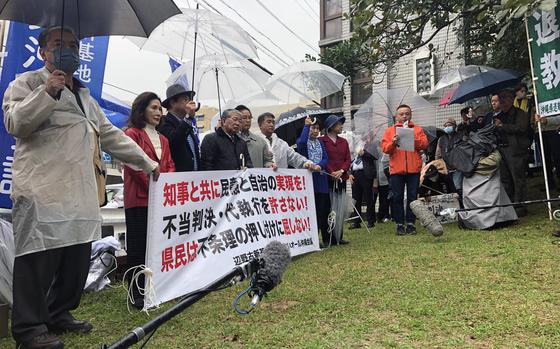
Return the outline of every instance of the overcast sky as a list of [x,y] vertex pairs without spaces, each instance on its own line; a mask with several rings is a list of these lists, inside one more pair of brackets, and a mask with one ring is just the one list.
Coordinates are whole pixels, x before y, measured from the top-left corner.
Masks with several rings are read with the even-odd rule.
[[[214,11],[211,7],[233,20],[255,38],[259,57],[258,62],[274,73],[287,64],[304,60],[306,52],[318,56],[319,24],[319,0],[199,0],[201,8],[205,8]],[[110,39],[109,50],[106,68],[104,92],[126,101],[132,101],[137,94],[149,90],[153,91],[165,98],[165,81],[171,73],[167,56],[146,51],[141,51],[127,39],[118,37]],[[192,0],[174,0],[179,7],[194,8],[197,3]],[[264,6],[274,13],[278,20],[268,13]],[[293,31],[295,35],[283,26],[280,22]]]

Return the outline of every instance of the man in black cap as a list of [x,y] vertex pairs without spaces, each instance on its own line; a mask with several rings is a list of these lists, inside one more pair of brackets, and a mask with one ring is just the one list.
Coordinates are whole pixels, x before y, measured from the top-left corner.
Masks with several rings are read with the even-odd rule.
[[166,137],[169,141],[171,153],[177,172],[190,171],[196,171],[200,170],[200,166],[199,139],[194,118],[197,106],[193,99],[195,92],[186,90],[181,84],[175,84],[168,87],[166,94],[166,98],[161,104],[168,110],[168,114],[164,117],[163,122],[158,128],[158,131]]

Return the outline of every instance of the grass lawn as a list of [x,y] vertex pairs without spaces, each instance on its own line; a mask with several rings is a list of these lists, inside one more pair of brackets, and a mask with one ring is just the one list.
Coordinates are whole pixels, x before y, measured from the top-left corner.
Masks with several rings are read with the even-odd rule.
[[[442,238],[433,238],[422,227],[416,236],[395,236],[393,223],[378,224],[369,235],[365,229],[346,231],[345,235],[350,244],[299,257],[290,264],[283,281],[250,316],[239,316],[231,309],[236,293],[248,284],[210,294],[159,329],[145,348],[449,348],[464,347],[491,348],[540,347],[545,348],[560,347],[560,271],[559,264],[560,240],[549,235],[560,223],[548,220],[544,205],[532,205],[530,215],[511,227],[492,231],[466,231],[448,225]],[[150,316],[143,313],[127,311],[124,289],[117,288],[84,296],[81,307],[75,312],[77,318],[90,320],[95,327],[91,334],[79,336],[67,335],[63,337],[67,348],[98,348],[101,343],[113,342],[133,328],[146,322],[162,310],[151,311]],[[15,342],[11,339],[0,339],[0,348],[12,348]],[[545,195],[537,192],[533,197]]]

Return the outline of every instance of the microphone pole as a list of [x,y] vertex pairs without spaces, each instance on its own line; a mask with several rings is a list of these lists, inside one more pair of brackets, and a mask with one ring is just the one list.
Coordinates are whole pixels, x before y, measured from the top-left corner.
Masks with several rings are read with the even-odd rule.
[[203,289],[197,291],[187,296],[165,312],[143,325],[132,330],[128,334],[109,346],[104,344],[100,347],[103,349],[121,349],[128,348],[143,339],[146,335],[151,333],[168,321],[213,291],[217,290],[218,288],[236,277],[241,277],[241,279],[236,281],[242,281],[254,273],[259,268],[259,264],[258,260],[254,260],[242,266],[239,266],[233,269],[228,273]]

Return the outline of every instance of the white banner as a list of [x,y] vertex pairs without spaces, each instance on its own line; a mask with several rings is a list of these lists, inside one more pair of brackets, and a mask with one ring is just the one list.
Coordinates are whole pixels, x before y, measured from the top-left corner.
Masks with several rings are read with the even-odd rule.
[[145,298],[146,309],[205,287],[226,274],[235,267],[258,257],[269,241],[277,240],[287,245],[292,256],[319,250],[312,177],[308,170],[268,169],[249,169],[245,171],[227,171],[162,173],[158,181],[150,182],[146,258],[146,265],[153,273],[151,279],[154,289],[154,299]]

